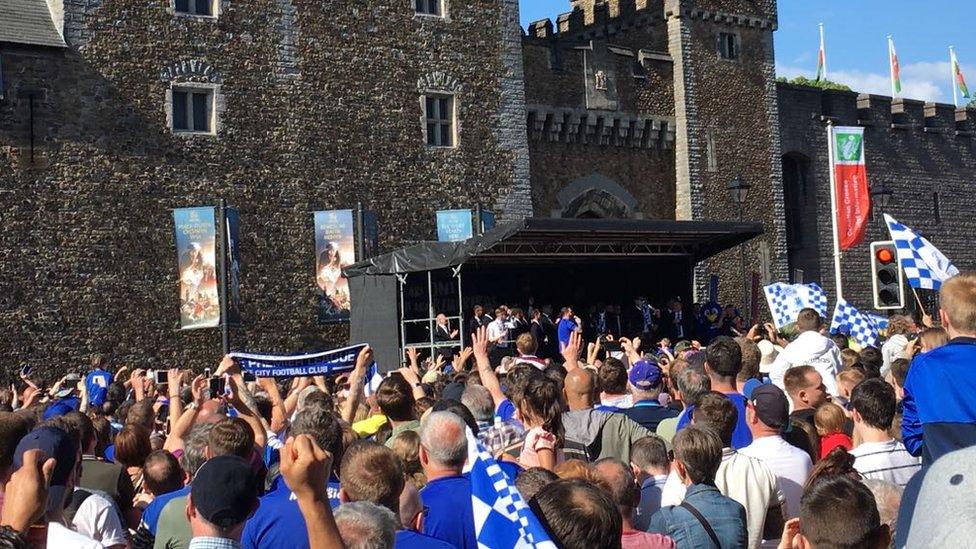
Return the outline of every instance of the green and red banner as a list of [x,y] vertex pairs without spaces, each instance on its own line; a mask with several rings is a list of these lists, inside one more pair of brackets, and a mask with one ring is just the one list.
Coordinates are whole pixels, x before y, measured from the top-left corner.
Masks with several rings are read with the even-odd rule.
[[950,49],[952,69],[956,85],[963,98],[970,98],[970,93],[962,72],[961,67],[955,54],[954,50]]
[[870,213],[871,201],[867,178],[864,149],[864,127],[833,127],[828,129],[828,135],[832,142],[833,158],[831,159],[834,176],[835,194],[837,210],[836,214],[837,232],[841,251],[849,249],[863,240],[865,234]]
[[890,35],[888,38],[890,67],[892,86],[892,96],[898,96],[902,91],[902,87],[900,75],[900,66],[893,39]]

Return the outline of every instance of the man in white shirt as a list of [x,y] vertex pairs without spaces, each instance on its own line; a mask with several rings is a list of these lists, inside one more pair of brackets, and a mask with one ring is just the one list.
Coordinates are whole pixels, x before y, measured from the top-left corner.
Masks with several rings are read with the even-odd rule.
[[496,348],[507,348],[509,345],[509,330],[507,322],[507,312],[503,307],[496,309],[496,318],[488,324],[488,334],[489,344]]
[[835,377],[842,367],[839,347],[830,339],[819,333],[823,322],[818,312],[813,309],[807,308],[800,311],[796,323],[797,331],[801,333],[779,353],[770,368],[770,379],[781,389],[786,390],[783,379],[787,370],[794,366],[807,365],[814,367],[821,376],[828,393],[834,396],[839,395]]
[[[699,398],[693,413],[693,424],[709,426],[719,433],[724,445],[722,459],[715,477],[715,485],[722,494],[740,503],[746,510],[749,547],[755,549],[761,546],[764,539],[776,539],[780,537],[784,523],[784,508],[785,498],[778,486],[776,476],[762,461],[731,449],[732,434],[737,423],[737,408],[724,394],[712,391]],[[684,498],[685,487],[672,468],[662,492],[661,506],[680,505]]]
[[854,424],[855,440],[861,440],[860,444],[849,452],[855,457],[854,468],[866,478],[884,480],[903,488],[921,467],[921,458],[911,456],[903,444],[890,436],[888,432],[892,424],[896,407],[896,399],[894,390],[889,384],[878,378],[871,378],[860,383],[852,390],[851,397],[852,417]]
[[800,508],[800,500],[803,494],[803,489],[812,468],[812,462],[809,454],[785,441],[781,435],[783,427],[789,425],[789,405],[786,395],[775,385],[759,385],[747,397],[746,421],[753,436],[753,442],[748,446],[740,450],[741,454],[758,459],[764,463],[776,476],[778,484],[785,497],[787,519],[799,516]]

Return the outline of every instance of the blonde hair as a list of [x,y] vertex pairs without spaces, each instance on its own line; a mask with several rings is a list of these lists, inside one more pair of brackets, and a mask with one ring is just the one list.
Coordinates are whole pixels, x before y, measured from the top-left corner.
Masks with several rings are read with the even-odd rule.
[[814,416],[814,421],[816,426],[817,432],[820,436],[826,436],[835,433],[843,432],[847,418],[843,408],[831,402],[827,402],[818,407]]
[[858,352],[852,349],[849,348],[841,350],[840,355],[843,367],[847,369],[851,367],[855,364],[859,362],[860,356]]
[[919,335],[922,350],[926,352],[945,345],[949,340],[948,334],[944,328],[938,327],[924,329]]
[[947,317],[953,328],[959,332],[967,334],[976,333],[976,273],[964,273],[956,276],[943,283],[940,290],[940,307]]
[[392,451],[402,460],[404,467],[404,473],[407,479],[412,482],[418,490],[426,486],[427,480],[422,470],[419,457],[420,439],[420,435],[414,431],[403,431],[397,435],[392,444]]
[[866,378],[863,372],[857,369],[845,369],[837,375],[837,385],[844,397],[849,398],[851,392],[854,387]]

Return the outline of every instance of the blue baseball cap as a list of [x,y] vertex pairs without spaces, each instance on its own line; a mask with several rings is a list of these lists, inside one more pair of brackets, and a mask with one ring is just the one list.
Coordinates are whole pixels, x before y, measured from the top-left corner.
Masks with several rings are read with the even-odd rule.
[[640,390],[651,390],[659,387],[662,379],[662,371],[658,365],[646,360],[639,360],[633,366],[628,376],[629,382],[635,387]]
[[19,441],[15,450],[13,458],[13,471],[23,466],[23,458],[26,451],[37,449],[43,452],[42,462],[49,458],[54,458],[56,462],[51,480],[47,506],[48,511],[55,509],[63,502],[66,495],[67,482],[75,467],[78,454],[78,448],[67,433],[59,428],[51,426],[41,426],[30,432]]

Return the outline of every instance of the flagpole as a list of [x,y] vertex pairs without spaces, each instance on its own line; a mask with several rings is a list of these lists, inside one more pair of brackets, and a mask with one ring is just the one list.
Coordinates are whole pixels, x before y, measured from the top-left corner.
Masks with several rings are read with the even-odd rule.
[[821,50],[823,57],[822,61],[823,65],[823,81],[829,80],[827,71],[826,50],[825,45],[824,24],[819,22],[820,44]]
[[895,82],[895,72],[894,61],[895,57],[893,39],[892,34],[887,36],[888,43],[889,65],[891,89],[891,96],[897,98]]
[[836,292],[836,301],[839,302],[843,297],[841,273],[841,254],[838,229],[838,207],[836,193],[835,158],[834,143],[834,129],[833,122],[828,121],[827,130],[828,143],[829,173],[831,206],[833,251],[835,284]]
[[950,59],[950,82],[953,93],[953,101],[956,108],[959,108],[958,95],[958,87],[956,79],[956,60],[954,52],[954,47],[950,45],[949,47]]

